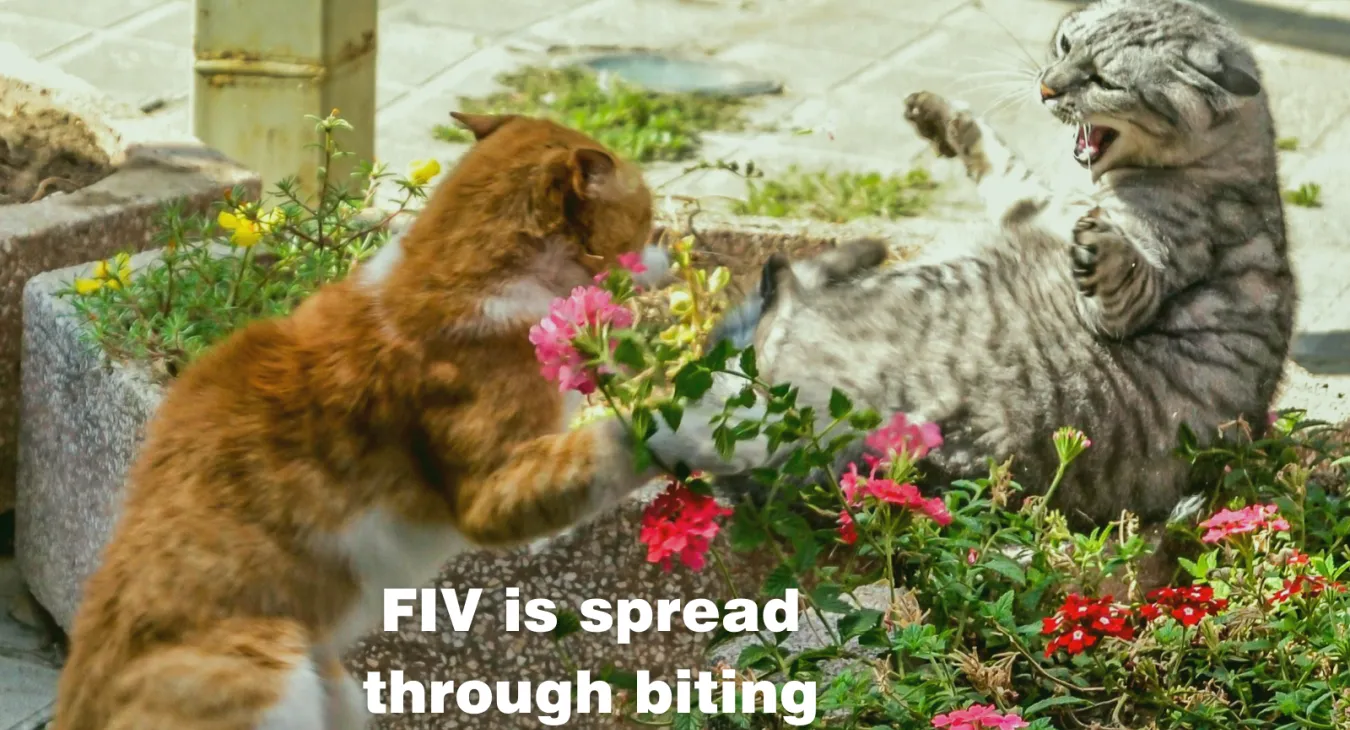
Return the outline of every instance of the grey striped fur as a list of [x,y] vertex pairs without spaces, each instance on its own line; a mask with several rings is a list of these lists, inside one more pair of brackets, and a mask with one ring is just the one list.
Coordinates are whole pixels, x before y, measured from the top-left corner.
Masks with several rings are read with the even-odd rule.
[[[1064,200],[1014,156],[986,124],[932,93],[909,98],[907,118],[944,154],[964,163],[987,209],[994,230],[977,252],[940,262],[876,269],[867,244],[832,253],[831,276],[820,276],[817,261],[765,267],[773,284],[725,327],[724,336],[756,344],[762,374],[772,382],[790,381],[800,387],[799,402],[823,407],[833,386],[885,414],[899,411],[940,424],[947,442],[923,466],[932,483],[987,474],[989,458],[1013,457],[1017,478],[1030,489],[1047,487],[1057,462],[1050,435],[1061,425],[1079,426],[1094,442],[1070,471],[1056,504],[1077,521],[1103,522],[1130,508],[1147,522],[1164,521],[1188,492],[1187,466],[1173,455],[1179,425],[1186,422],[1204,442],[1239,415],[1262,425],[1283,371],[1297,295],[1288,260],[1272,121],[1258,70],[1249,48],[1218,15],[1186,0],[1103,0],[1068,14],[1054,35],[1055,57],[1041,77],[1058,94],[1045,105],[1061,122],[1114,127],[1120,135],[1091,170],[1097,188],[1091,200]],[[847,250],[856,253],[861,278],[841,286],[839,272]]]

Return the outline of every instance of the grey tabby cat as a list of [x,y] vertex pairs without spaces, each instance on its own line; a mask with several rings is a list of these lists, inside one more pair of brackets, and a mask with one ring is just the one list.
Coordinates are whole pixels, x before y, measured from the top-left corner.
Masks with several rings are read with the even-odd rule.
[[[1038,79],[1044,106],[1059,121],[1080,127],[1073,155],[1090,170],[1097,189],[1089,201],[1062,200],[1015,157],[985,123],[931,92],[908,97],[906,117],[943,155],[963,162],[997,229],[978,252],[938,263],[875,269],[884,252],[878,242],[859,242],[794,265],[778,258],[767,265],[760,295],[726,321],[723,334],[742,345],[755,344],[763,377],[800,386],[799,403],[823,407],[835,386],[883,414],[902,412],[940,425],[946,440],[923,464],[932,483],[988,474],[988,458],[1015,456],[1015,474],[1028,489],[1047,487],[1057,462],[1050,434],[1063,424],[1081,428],[1094,442],[1070,471],[1055,501],[1076,523],[1110,521],[1129,508],[1147,523],[1163,521],[1188,491],[1188,466],[1174,455],[1179,424],[1187,423],[1204,442],[1239,415],[1263,425],[1287,356],[1297,295],[1287,254],[1271,114],[1252,52],[1216,13],[1187,0],[1102,0],[1066,15],[1053,37],[1053,59]],[[769,460],[760,443],[740,444],[737,462]]]

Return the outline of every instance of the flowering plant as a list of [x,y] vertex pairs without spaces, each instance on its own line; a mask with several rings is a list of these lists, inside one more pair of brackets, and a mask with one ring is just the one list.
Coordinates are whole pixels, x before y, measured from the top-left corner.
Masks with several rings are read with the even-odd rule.
[[[1337,618],[1350,608],[1341,584],[1347,564],[1333,556],[1350,534],[1350,511],[1335,447],[1310,457],[1320,445],[1300,414],[1282,415],[1266,439],[1242,431],[1205,449],[1183,429],[1180,453],[1213,479],[1211,509],[1204,520],[1169,526],[1190,547],[1179,582],[1147,585],[1140,575],[1150,548],[1131,514],[1087,534],[1076,533],[1052,499],[1067,469],[1094,442],[1079,430],[1065,427],[1049,437],[1061,463],[1050,484],[1031,496],[1014,480],[1010,464],[991,464],[988,478],[956,482],[937,492],[922,490],[924,456],[945,445],[939,428],[902,413],[882,415],[855,407],[848,394],[835,390],[822,414],[798,402],[794,386],[760,379],[754,352],[706,342],[706,334],[726,307],[723,269],[703,274],[690,267],[688,238],[673,245],[679,284],[661,292],[637,292],[631,259],[558,304],[532,334],[543,372],[561,387],[587,393],[599,411],[619,416],[640,437],[651,433],[658,420],[678,430],[688,404],[710,391],[715,376],[741,383],[712,425],[715,445],[726,456],[747,439],[764,438],[782,452],[781,467],[754,471],[768,496],[722,504],[707,477],[678,472],[644,514],[637,536],[650,560],[666,571],[716,566],[732,596],[746,596],[727,551],[767,556],[773,566],[756,593],[762,601],[797,587],[819,642],[807,649],[790,650],[774,636],[718,656],[751,678],[823,682],[817,709],[828,727],[1032,728],[1099,727],[1214,728],[1254,721],[1270,727],[1344,727],[1350,722],[1349,623]],[[778,727],[771,718],[733,713],[707,716],[697,711],[635,720],[683,728]],[[1312,487],[1308,477],[1314,463],[1336,464],[1337,492]],[[867,456],[832,471],[842,450],[862,439]],[[663,316],[651,316],[640,304],[654,297],[667,305]],[[758,404],[756,419],[738,416]],[[609,673],[622,688],[624,673]]]
[[[84,336],[115,359],[145,362],[162,378],[169,378],[207,347],[249,321],[284,314],[321,285],[344,277],[353,265],[367,257],[389,238],[384,224],[425,197],[425,186],[440,170],[435,160],[415,163],[403,179],[375,165],[359,165],[348,182],[330,168],[347,154],[338,145],[337,132],[351,127],[334,113],[324,119],[313,118],[323,160],[311,195],[294,179],[281,180],[267,201],[250,200],[241,189],[232,191],[209,212],[188,214],[178,205],[161,211],[155,234],[161,255],[137,271],[126,252],[94,265],[89,276],[77,278],[66,292],[84,325]],[[391,182],[401,190],[395,210],[377,217],[368,216],[380,188]]]

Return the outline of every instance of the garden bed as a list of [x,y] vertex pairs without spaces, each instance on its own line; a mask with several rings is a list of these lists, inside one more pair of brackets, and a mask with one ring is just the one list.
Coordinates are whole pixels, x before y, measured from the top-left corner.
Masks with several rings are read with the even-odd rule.
[[[87,264],[35,275],[25,289],[19,545],[20,568],[34,595],[62,627],[69,629],[85,578],[92,572],[113,526],[127,469],[160,398],[162,376],[141,363],[112,362],[88,343],[71,299],[57,295],[79,277],[89,277],[92,266]],[[726,592],[716,571],[667,573],[646,561],[646,548],[637,542],[641,511],[653,495],[649,490],[616,512],[552,540],[510,552],[482,552],[464,556],[447,565],[436,584],[448,588],[484,587],[479,616],[500,617],[501,587],[519,586],[522,598],[545,597],[576,606],[585,598],[716,598]],[[558,679],[572,673],[546,636],[505,633],[494,619],[477,621],[471,634],[417,632],[415,616],[401,634],[372,633],[351,652],[348,666],[357,673],[405,669],[408,679],[431,680],[462,678]],[[700,223],[698,255],[727,264],[739,286],[753,287],[760,266],[775,250],[802,257],[849,238],[880,233],[876,230],[827,225],[721,221]],[[585,634],[569,640],[568,650],[577,667],[598,669],[609,663],[661,673],[702,665],[707,637],[680,630],[641,634],[619,653],[611,636]],[[435,727],[537,727],[531,716],[509,719],[491,714],[472,718],[448,714],[435,720]],[[731,566],[739,584],[758,585],[764,573],[753,560]],[[140,270],[160,254],[148,251],[131,258],[132,270]],[[423,727],[424,719],[407,715],[386,727]]]
[[168,132],[136,110],[114,105],[87,84],[28,58],[12,45],[0,44],[0,203],[0,512],[14,507],[21,334],[21,300],[24,284],[35,274],[154,245],[151,221],[165,204],[182,203],[187,210],[202,209],[231,188],[242,185],[256,194],[258,183],[255,175],[205,148],[193,138]]

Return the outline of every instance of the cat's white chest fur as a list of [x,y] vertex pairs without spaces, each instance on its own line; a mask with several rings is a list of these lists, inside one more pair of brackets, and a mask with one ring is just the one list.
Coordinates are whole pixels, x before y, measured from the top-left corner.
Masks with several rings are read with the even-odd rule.
[[449,559],[474,549],[472,543],[453,527],[412,524],[381,508],[374,508],[350,522],[336,537],[337,548],[351,567],[362,587],[361,597],[336,629],[329,643],[336,649],[343,650],[381,623],[385,588],[426,588]]

